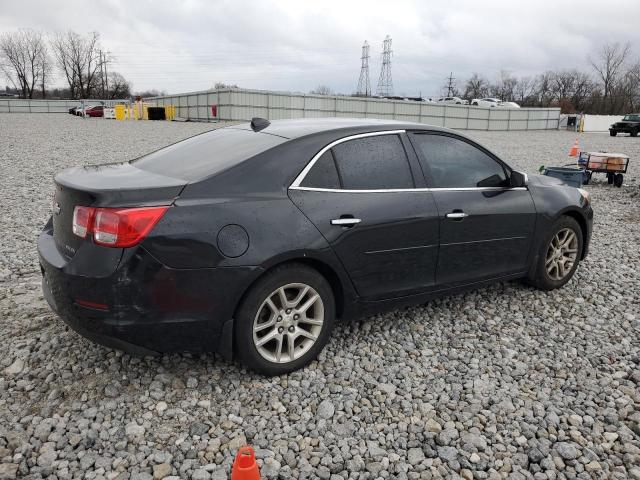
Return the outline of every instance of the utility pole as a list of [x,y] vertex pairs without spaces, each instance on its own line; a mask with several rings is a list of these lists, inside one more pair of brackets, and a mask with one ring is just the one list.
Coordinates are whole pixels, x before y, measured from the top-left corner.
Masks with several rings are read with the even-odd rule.
[[393,85],[391,73],[391,63],[392,49],[391,51],[392,39],[388,34],[383,42],[382,65],[377,87],[377,95],[382,96],[389,96],[393,95]]
[[357,90],[357,95],[367,97],[371,96],[371,91],[369,73],[369,45],[366,39],[362,47],[361,64],[361,70]]
[[103,54],[102,50],[99,50],[99,60],[100,68],[101,90],[101,94],[103,98],[105,95],[105,78],[104,69]]
[[455,87],[454,83],[455,79],[453,76],[453,74],[451,71],[450,75],[447,80],[448,80],[447,89],[447,96],[452,96]]
[[107,66],[108,62],[107,55],[111,52],[106,52],[104,56],[104,61],[103,59],[104,65],[104,79],[105,85],[104,87],[105,97],[109,98],[108,97],[109,88],[108,81],[108,77]]

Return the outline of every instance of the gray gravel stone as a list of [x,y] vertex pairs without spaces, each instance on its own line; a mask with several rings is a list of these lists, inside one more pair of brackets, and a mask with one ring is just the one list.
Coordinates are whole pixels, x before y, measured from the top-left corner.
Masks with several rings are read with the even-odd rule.
[[318,406],[317,414],[320,418],[325,419],[329,419],[334,415],[335,409],[333,403],[329,400],[325,398]]
[[[272,379],[252,374],[213,355],[168,355],[140,358],[101,347],[77,335],[53,314],[42,297],[36,243],[38,234],[50,214],[54,174],[67,167],[128,160],[219,124],[84,120],[65,115],[0,115],[0,164],[5,188],[0,189],[0,366],[0,478],[137,478],[149,480],[161,468],[166,480],[208,475],[217,480],[229,478],[237,448],[249,442],[255,447],[265,478],[391,479],[460,478],[496,479],[640,478],[640,392],[640,344],[640,251],[639,180],[640,139],[583,133],[579,143],[584,150],[621,150],[633,159],[622,189],[609,187],[601,174],[588,185],[596,214],[590,253],[570,283],[558,290],[543,293],[513,281],[437,299],[419,306],[336,324],[332,339],[319,358],[303,371]],[[467,134],[485,144],[515,167],[534,175],[540,165],[562,165],[576,134],[567,132],[472,132]]]

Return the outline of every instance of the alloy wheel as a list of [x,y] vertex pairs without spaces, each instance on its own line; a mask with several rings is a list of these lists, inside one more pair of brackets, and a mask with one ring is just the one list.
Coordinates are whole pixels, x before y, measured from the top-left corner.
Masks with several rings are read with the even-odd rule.
[[551,241],[547,250],[545,265],[549,278],[556,281],[561,281],[570,273],[575,263],[578,252],[578,238],[575,232],[569,228],[565,228],[558,231]]
[[321,297],[315,289],[308,285],[301,283],[292,283],[280,287],[271,293],[260,306],[253,322],[253,339],[255,347],[261,356],[270,362],[279,363],[289,363],[303,356],[315,343],[319,337],[323,327],[324,319],[324,305]]

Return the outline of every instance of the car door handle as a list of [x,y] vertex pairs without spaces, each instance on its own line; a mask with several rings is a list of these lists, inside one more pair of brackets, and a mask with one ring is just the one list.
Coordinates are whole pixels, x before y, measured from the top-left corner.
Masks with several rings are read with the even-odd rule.
[[347,217],[345,218],[332,219],[331,222],[332,225],[344,226],[349,227],[349,226],[353,226],[360,223],[362,219],[354,218]]
[[462,219],[468,217],[468,214],[461,211],[454,211],[454,212],[446,214],[446,218],[461,220]]

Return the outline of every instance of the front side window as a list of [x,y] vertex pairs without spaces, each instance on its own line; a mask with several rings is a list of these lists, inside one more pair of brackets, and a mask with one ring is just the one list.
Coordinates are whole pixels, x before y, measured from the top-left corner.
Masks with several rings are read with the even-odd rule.
[[435,188],[466,188],[505,187],[509,186],[505,169],[499,162],[478,148],[469,143],[457,138],[442,135],[426,134],[414,134],[411,139],[421,152],[428,163],[430,173],[429,184]]
[[403,189],[414,188],[414,182],[406,153],[399,135],[393,134],[379,135],[348,140],[333,147],[333,153],[343,189],[358,190]]

